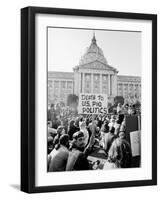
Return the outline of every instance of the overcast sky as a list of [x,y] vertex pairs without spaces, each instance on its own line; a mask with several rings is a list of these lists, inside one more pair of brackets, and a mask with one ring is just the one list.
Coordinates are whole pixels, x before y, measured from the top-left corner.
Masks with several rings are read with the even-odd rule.
[[117,74],[122,75],[141,76],[141,32],[125,32],[119,31],[97,30],[72,29],[60,28],[48,28],[48,71],[56,71],[73,72],[72,68],[79,64],[80,57],[85,53],[86,49],[90,46],[92,37],[93,37],[93,32],[95,32],[96,40],[97,40],[97,44],[103,51],[105,57],[106,57],[108,64],[116,68],[120,72]]

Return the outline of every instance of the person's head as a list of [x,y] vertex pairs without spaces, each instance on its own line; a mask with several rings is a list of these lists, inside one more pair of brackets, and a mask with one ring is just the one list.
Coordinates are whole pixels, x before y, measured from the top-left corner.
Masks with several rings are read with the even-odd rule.
[[52,109],[50,110],[54,110],[54,104],[51,104],[50,108]]
[[113,127],[115,123],[115,120],[114,119],[110,119],[110,123],[108,125],[109,127]]
[[98,124],[98,119],[96,117],[93,121],[93,125],[97,126]]
[[52,136],[48,136],[47,140],[48,144],[52,144],[53,142],[53,137]]
[[107,133],[109,132],[109,128],[108,123],[109,122],[105,121],[103,127],[102,128],[102,132]]
[[84,135],[82,131],[79,131],[73,134],[73,143],[76,147],[80,149],[81,147],[81,149],[85,147],[85,142]]
[[64,126],[59,126],[57,129],[57,134],[60,135],[65,134],[65,131]]
[[69,128],[72,128],[74,126],[75,120],[71,120],[69,123]]
[[52,122],[50,121],[47,122],[49,128],[52,128]]
[[121,139],[125,139],[125,135],[126,136],[124,131],[120,131],[119,134],[119,138]]
[[68,148],[69,148],[69,136],[67,134],[63,134],[62,136],[61,134],[59,141],[60,145],[62,145]]

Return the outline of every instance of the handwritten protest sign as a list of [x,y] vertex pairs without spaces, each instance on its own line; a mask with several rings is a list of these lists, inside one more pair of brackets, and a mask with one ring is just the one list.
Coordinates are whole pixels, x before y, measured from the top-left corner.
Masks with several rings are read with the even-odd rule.
[[91,94],[81,93],[79,96],[79,100],[78,113],[81,114],[104,114],[108,113],[107,104],[107,95],[103,94]]
[[139,156],[140,154],[140,133],[142,132],[138,131],[132,131],[134,132],[130,132],[130,136],[131,146],[132,152],[132,156]]

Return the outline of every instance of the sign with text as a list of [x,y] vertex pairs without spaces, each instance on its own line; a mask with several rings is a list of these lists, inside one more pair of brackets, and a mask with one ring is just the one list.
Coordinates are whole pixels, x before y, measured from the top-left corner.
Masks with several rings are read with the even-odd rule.
[[79,100],[78,113],[81,114],[106,114],[108,113],[107,104],[107,95],[103,94],[93,94],[81,93],[79,96]]
[[139,156],[140,154],[140,137],[141,131],[132,131],[134,132],[130,132],[130,136],[131,146],[132,152],[132,156]]

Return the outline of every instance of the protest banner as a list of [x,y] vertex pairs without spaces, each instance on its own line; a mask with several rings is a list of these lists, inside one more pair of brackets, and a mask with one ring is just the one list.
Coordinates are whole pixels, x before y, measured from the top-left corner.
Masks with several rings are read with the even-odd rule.
[[93,94],[81,93],[79,96],[79,100],[78,113],[81,114],[106,114],[108,113],[107,102],[107,95],[103,94]]
[[141,140],[140,142],[141,138],[141,135],[140,137],[141,132],[139,131],[132,131],[134,132],[130,132],[130,136],[131,146],[132,154],[133,158],[135,156],[140,156],[140,149],[141,151],[140,146]]

